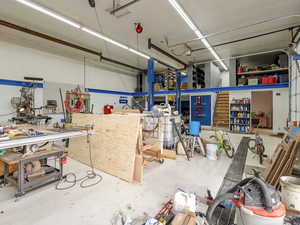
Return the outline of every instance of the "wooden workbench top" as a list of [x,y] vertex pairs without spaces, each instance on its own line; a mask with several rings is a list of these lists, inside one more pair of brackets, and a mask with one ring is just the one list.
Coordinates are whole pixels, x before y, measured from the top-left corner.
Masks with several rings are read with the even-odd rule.
[[21,160],[28,159],[32,159],[32,158],[46,155],[54,153],[63,152],[65,151],[62,149],[51,149],[53,150],[49,150],[33,153],[35,154],[31,154],[25,157],[22,157],[23,154],[14,152],[8,152],[2,156],[0,156],[0,161],[4,162],[5,163],[10,165],[18,163]]

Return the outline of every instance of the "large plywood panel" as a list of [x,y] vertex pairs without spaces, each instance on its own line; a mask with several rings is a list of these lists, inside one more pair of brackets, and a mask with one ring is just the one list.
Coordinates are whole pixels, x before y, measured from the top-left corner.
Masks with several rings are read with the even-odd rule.
[[[130,182],[133,182],[135,161],[137,147],[137,143],[141,124],[140,121],[140,117],[138,117],[127,115],[117,115],[113,114],[111,115],[89,114],[73,114],[73,123],[80,125],[91,124],[95,124],[94,133],[89,140],[91,140],[92,160],[95,168]],[[70,143],[69,153],[70,157],[90,166],[89,145],[86,137],[81,137],[83,138],[72,139]]]

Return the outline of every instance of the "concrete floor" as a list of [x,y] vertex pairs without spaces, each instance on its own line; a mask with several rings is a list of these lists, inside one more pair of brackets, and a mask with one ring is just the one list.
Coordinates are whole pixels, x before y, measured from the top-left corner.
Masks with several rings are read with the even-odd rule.
[[[153,162],[147,165],[144,172],[144,184],[131,184],[109,175],[99,172],[103,177],[103,181],[98,185],[88,188],[82,189],[77,185],[71,189],[64,191],[56,191],[53,184],[30,193],[17,200],[14,198],[15,188],[10,186],[0,189],[0,209],[4,211],[0,216],[0,225],[64,225],[68,224],[77,225],[110,225],[114,215],[121,211],[125,214],[133,218],[142,216],[146,213],[152,216],[156,214],[164,202],[172,198],[177,188],[188,190],[195,192],[199,195],[205,195],[208,188],[215,194],[219,188],[231,161],[223,154],[218,161],[210,161],[197,154],[191,161],[187,161],[184,156],[178,156],[176,161],[168,160],[162,165]],[[65,172],[75,172],[79,178],[84,175],[88,167],[76,161],[70,159],[65,169]],[[263,136],[268,154],[275,148],[276,144],[280,142],[279,138]],[[232,133],[231,138],[233,145],[237,148],[242,135]],[[258,165],[258,160],[254,158],[251,154],[248,154],[247,164],[255,166]],[[203,137],[208,137],[213,132],[207,131],[203,131]]]

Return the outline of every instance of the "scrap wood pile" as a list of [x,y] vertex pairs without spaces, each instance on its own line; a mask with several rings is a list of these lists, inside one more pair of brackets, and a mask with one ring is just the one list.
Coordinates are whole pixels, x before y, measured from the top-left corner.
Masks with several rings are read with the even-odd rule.
[[297,153],[300,149],[300,128],[291,128],[289,132],[284,137],[279,145],[277,146],[270,163],[264,172],[263,177],[265,178],[266,182],[274,186],[278,189],[280,189],[280,177],[287,176],[291,175],[293,170],[296,159]]
[[[143,169],[146,162],[164,159],[162,158],[176,159],[176,153],[177,152],[163,149],[159,138],[143,138],[142,114],[112,114],[108,115],[98,114],[73,114],[73,123],[79,125],[90,124],[94,124],[94,132],[90,138],[90,143],[92,155],[92,161],[95,168],[130,182],[136,182],[141,183],[143,180]],[[70,140],[69,156],[74,159],[90,166],[89,145],[84,137]]]

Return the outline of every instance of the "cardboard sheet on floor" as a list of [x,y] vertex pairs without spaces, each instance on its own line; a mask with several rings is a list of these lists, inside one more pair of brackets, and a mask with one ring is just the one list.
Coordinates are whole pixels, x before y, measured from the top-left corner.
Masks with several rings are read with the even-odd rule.
[[[135,166],[135,162],[140,162],[141,161],[140,157],[136,158],[141,125],[140,118],[134,116],[113,114],[109,115],[95,114],[73,114],[73,124],[81,125],[94,124],[94,133],[91,137],[92,160],[95,168],[130,182],[134,182],[134,177],[138,177],[141,181],[142,177],[141,171],[136,171]],[[69,155],[70,157],[90,166],[89,146],[86,141],[87,137],[83,137],[70,140]]]

